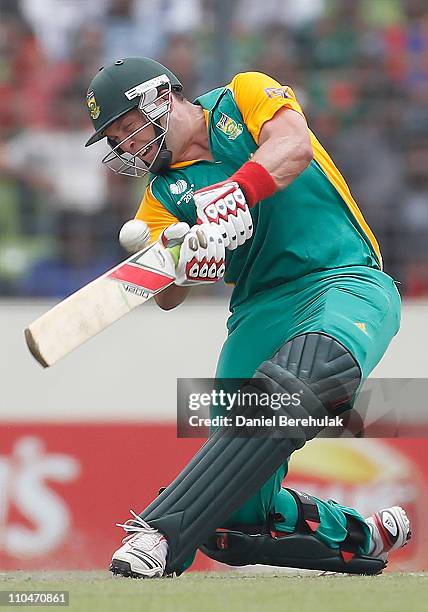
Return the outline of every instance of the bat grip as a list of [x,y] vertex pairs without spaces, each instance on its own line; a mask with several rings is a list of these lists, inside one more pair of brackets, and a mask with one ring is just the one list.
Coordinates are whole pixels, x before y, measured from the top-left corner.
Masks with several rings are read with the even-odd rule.
[[176,267],[177,265],[179,260],[180,252],[181,245],[176,245],[176,246],[168,248],[167,250],[169,251],[174,261]]

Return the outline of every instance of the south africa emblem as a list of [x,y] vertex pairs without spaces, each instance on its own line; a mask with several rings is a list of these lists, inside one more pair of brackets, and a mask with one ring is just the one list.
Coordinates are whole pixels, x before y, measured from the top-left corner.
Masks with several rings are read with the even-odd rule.
[[97,103],[95,97],[94,92],[90,91],[92,92],[88,92],[87,97],[87,105],[89,109],[90,115],[93,120],[95,120],[99,117],[100,113],[100,107]]
[[227,135],[228,139],[235,140],[243,132],[243,128],[242,124],[238,123],[233,119],[221,112],[221,117],[219,121],[218,121],[216,125],[221,131]]

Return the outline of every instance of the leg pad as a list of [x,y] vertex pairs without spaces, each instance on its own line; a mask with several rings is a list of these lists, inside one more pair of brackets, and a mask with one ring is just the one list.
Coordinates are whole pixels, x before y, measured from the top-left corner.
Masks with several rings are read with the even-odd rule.
[[[179,572],[186,560],[218,527],[265,483],[276,470],[292,453],[318,434],[324,427],[302,426],[291,429],[288,437],[284,427],[278,436],[260,437],[256,428],[246,437],[240,437],[239,427],[234,433],[230,428],[219,428],[172,483],[161,493],[140,516],[153,527],[163,533],[168,540],[169,548],[166,573]],[[360,368],[348,350],[333,338],[320,333],[312,333],[296,337],[283,345],[273,357],[262,364],[243,391],[270,393],[303,393],[300,405],[282,407],[282,414],[290,418],[322,418],[350,406],[360,381]],[[258,406],[247,409],[249,418],[263,416],[265,408]]]
[[210,536],[205,544],[201,547],[201,551],[214,560],[233,566],[240,566],[258,564],[354,574],[372,575],[381,573],[387,564],[381,560],[361,555],[356,555],[349,559],[338,550],[329,547],[314,536],[309,534],[292,534],[279,538],[273,537],[269,534],[259,535],[251,535],[237,531],[221,530]]

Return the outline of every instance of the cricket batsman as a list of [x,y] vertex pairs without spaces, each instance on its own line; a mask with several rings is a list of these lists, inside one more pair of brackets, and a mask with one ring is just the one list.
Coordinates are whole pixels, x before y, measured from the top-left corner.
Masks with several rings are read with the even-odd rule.
[[303,390],[301,404],[282,407],[282,414],[301,423],[293,434],[260,436],[254,427],[246,437],[232,435],[219,426],[187,466],[140,515],[135,515],[123,525],[128,535],[113,556],[110,570],[129,577],[159,577],[180,573],[189,566],[198,547],[214,559],[234,566],[257,563],[361,574],[381,573],[389,553],[405,545],[410,536],[410,522],[401,506],[384,509],[365,519],[357,510],[283,487],[290,456],[322,431],[322,426],[306,425],[308,418],[332,417],[352,408],[360,385],[383,356],[400,323],[400,297],[393,279],[383,272],[380,249],[342,175],[310,129],[292,89],[259,72],[238,73],[230,83],[200,96],[192,103],[183,96],[181,82],[168,68],[149,58],[125,58],[99,70],[88,88],[87,105],[95,130],[87,146],[105,137],[111,149],[102,161],[117,173],[140,177],[150,174],[150,180],[135,219],[126,223],[119,236],[124,247],[135,252],[144,246],[147,223],[153,240],[159,239],[167,247],[181,245],[175,284],[155,297],[160,307],[167,310],[181,304],[193,287],[222,279],[233,285],[227,338],[218,361],[217,378],[246,378],[245,388],[254,393],[290,393]]

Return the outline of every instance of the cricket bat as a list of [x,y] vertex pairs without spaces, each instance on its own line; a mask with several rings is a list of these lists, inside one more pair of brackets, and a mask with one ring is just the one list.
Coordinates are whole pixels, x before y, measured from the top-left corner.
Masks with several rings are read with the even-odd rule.
[[25,330],[25,337],[29,350],[38,362],[45,368],[50,366],[79,346],[131,311],[171,285],[175,279],[175,268],[179,255],[179,246],[167,249],[158,241],[127,259],[59,303],[32,323]]

